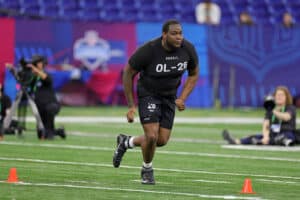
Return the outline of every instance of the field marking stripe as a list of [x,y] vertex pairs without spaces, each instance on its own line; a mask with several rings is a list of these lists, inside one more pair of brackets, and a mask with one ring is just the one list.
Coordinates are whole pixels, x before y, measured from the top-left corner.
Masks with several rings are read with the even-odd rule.
[[225,144],[227,145],[222,145],[221,147],[226,149],[230,149],[247,150],[252,150],[269,151],[273,151],[290,152],[296,152],[300,151],[300,146],[287,147],[283,146],[274,146],[256,145],[231,145]]
[[[73,188],[86,189],[104,190],[115,191],[133,192],[146,193],[158,194],[173,195],[185,196],[194,197],[204,198],[217,199],[231,199],[252,200],[262,200],[262,198],[260,197],[246,197],[242,196],[226,195],[214,195],[202,194],[192,193],[176,192],[162,191],[148,190],[136,189],[120,188],[106,187],[94,186],[90,186],[74,185],[68,184],[48,183],[37,183],[22,182],[18,183],[14,183],[14,185],[36,186],[57,187]],[[4,183],[4,181],[0,181],[2,183]]]
[[287,184],[300,184],[300,183],[289,181],[274,180],[266,179],[256,179],[256,180],[264,182],[278,183]]
[[[245,159],[271,161],[277,161],[296,162],[300,162],[300,159],[292,158],[271,157],[248,156],[235,155],[229,154],[217,154],[209,153],[189,152],[168,151],[164,150],[157,150],[156,153],[161,154],[174,155],[193,156],[208,157],[229,158]],[[104,151],[112,151],[112,152],[116,149],[105,147],[86,146],[72,145],[52,144],[45,144],[23,143],[17,142],[1,141],[0,144],[10,145],[27,146],[47,147],[52,148],[76,149],[87,150],[94,150],[99,151],[97,150]],[[132,149],[131,150],[127,152],[141,152],[140,150]]]
[[[217,124],[215,123],[222,124],[260,124],[264,121],[263,120],[262,118],[250,117],[175,117],[174,122],[175,123],[196,124]],[[127,121],[125,117],[110,117],[100,116],[96,117],[84,116],[80,116],[76,117],[72,116],[58,116],[55,120],[60,123],[127,123]],[[34,122],[36,121],[34,117],[28,117],[25,119],[29,122]],[[137,117],[136,122],[139,122],[139,119]],[[300,122],[300,120],[297,120],[297,123]]]
[[[160,171],[161,171],[184,173],[204,174],[221,175],[238,176],[249,177],[257,177],[276,178],[287,179],[300,180],[300,177],[282,176],[269,175],[255,174],[232,173],[228,172],[213,172],[201,170],[189,170],[160,168],[154,168],[155,170]],[[0,157],[0,160],[13,161],[29,162],[38,163],[60,164],[86,166],[107,167],[112,168],[112,164],[96,163],[81,162],[61,161],[50,160],[32,159],[16,158]],[[121,168],[132,169],[140,169],[141,167],[122,165],[121,164]]]
[[92,150],[109,151],[114,151],[114,149],[112,148],[101,147],[89,146],[71,145],[55,144],[45,143],[41,144],[33,143],[15,142],[5,141],[1,141],[0,144],[10,145],[23,146],[28,146],[35,147],[33,146],[40,147],[58,148],[69,149],[73,149],[88,150]]
[[195,180],[192,180],[192,182],[197,182],[212,183],[218,183],[225,184],[229,184],[232,182],[224,181],[218,181],[210,180],[199,179]]
[[[223,140],[218,140],[206,139],[202,139],[184,138],[173,138],[175,137],[169,139],[171,140],[169,141],[174,142],[192,143],[198,143],[215,144],[225,144],[225,141]],[[107,133],[89,133],[85,132],[73,131],[69,132],[69,130],[67,134],[70,135],[82,137],[91,137],[108,138],[116,138],[116,135],[111,134]]]
[[267,161],[265,160],[274,161],[279,161],[296,162],[300,162],[300,159],[287,158],[273,157],[266,157],[250,156],[246,156],[227,154],[220,154],[206,153],[190,152],[186,152],[168,151],[164,151],[158,150],[157,153],[167,154],[174,155],[194,156],[216,157],[223,158],[232,158],[257,160],[262,160]]
[[[169,185],[173,185],[173,183],[167,182],[165,182],[155,181],[156,184],[162,184]],[[135,180],[131,180],[129,181],[141,183],[141,180],[139,179],[133,179]]]

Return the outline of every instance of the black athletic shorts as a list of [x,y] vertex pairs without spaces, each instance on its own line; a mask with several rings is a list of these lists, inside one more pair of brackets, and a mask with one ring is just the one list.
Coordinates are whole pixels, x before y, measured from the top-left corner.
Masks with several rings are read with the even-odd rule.
[[153,123],[159,122],[160,126],[161,127],[171,130],[173,125],[175,113],[175,103],[176,97],[171,97],[151,96],[148,96],[144,97],[140,97],[138,100],[139,117],[142,124]]

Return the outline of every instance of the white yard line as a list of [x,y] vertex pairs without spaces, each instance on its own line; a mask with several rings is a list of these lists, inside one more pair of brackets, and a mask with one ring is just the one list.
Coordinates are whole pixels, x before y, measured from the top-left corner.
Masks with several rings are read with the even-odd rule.
[[256,179],[256,180],[264,182],[276,183],[287,184],[295,184],[300,185],[300,183],[299,182],[287,181],[276,180],[264,179]]
[[102,147],[88,146],[70,145],[57,144],[43,143],[45,144],[35,143],[19,142],[1,141],[0,144],[20,146],[24,146],[39,147],[55,148],[70,149],[75,149],[88,150],[105,151],[112,151],[115,149],[111,148]]
[[[251,177],[255,177],[274,178],[289,179],[296,180],[300,180],[300,177],[292,176],[277,176],[273,175],[255,174],[232,173],[228,172],[215,172],[200,170],[184,170],[180,169],[162,168],[153,168],[158,171],[163,171],[181,173],[201,174],[222,175],[234,176]],[[105,167],[112,168],[112,164],[96,163],[81,162],[61,161],[51,160],[31,159],[18,158],[4,157],[0,157],[0,160],[11,161],[27,162],[38,163],[59,164],[64,165],[87,166],[100,167]],[[141,167],[124,165],[121,165],[121,168],[132,169],[141,169]]]
[[[165,182],[155,181],[156,184],[162,184],[169,185],[173,185],[173,183]],[[130,180],[133,182],[141,183],[141,180],[136,179],[134,180]]]
[[200,143],[204,144],[202,143],[209,144],[223,144],[226,142],[221,140],[205,139],[201,139],[185,138],[171,138],[170,141],[178,142],[183,143]]
[[94,137],[109,138],[116,138],[117,134],[107,133],[100,133],[102,132],[98,133],[87,132],[73,131],[67,131],[67,135],[81,136],[84,137]]
[[[171,141],[177,142],[194,143],[198,143],[215,144],[225,144],[225,141],[221,140],[217,140],[203,139],[185,138],[174,138],[174,137],[169,140]],[[116,138],[117,135],[116,134],[102,133],[95,133],[85,132],[73,131],[69,132],[68,130],[68,135],[71,135],[83,137],[92,137],[109,138]]]
[[[224,124],[260,124],[263,122],[263,118],[243,117],[175,117],[175,123],[196,124],[217,124],[215,123]],[[59,116],[57,117],[56,118],[56,122],[63,123],[127,123],[127,121],[125,117],[108,117],[102,116],[104,117],[98,116],[99,117],[81,116],[76,117],[72,116]],[[26,120],[29,122],[35,122],[35,118],[31,117],[27,117]],[[138,118],[135,118],[136,122],[140,122]],[[299,121],[296,122],[300,122],[300,119]]]
[[295,162],[300,162],[300,159],[289,158],[273,157],[269,157],[251,156],[246,156],[227,154],[219,154],[207,153],[189,152],[168,151],[166,151],[158,150],[157,153],[172,155],[177,155],[192,156],[209,157],[228,158],[232,159],[233,158],[239,159],[256,160],[262,160],[267,161],[265,160],[274,161],[278,161]]
[[[112,191],[122,191],[126,192],[145,193],[157,194],[168,195],[173,195],[191,197],[195,197],[213,199],[231,199],[250,200],[260,200],[263,198],[259,197],[247,197],[243,196],[227,195],[213,195],[194,193],[175,192],[165,191],[146,190],[140,189],[123,188],[111,187],[91,186],[73,185],[69,184],[51,183],[38,183],[22,182],[20,183],[14,183],[15,185],[36,186],[53,187],[66,188],[87,189],[101,190]],[[4,181],[0,181],[2,183],[4,183]]]
[[208,180],[198,179],[196,180],[192,180],[192,182],[199,182],[210,183],[225,184],[229,184],[232,182],[224,181],[220,181]]
[[[189,152],[171,151],[161,150],[157,150],[157,152],[155,153],[161,154],[174,155],[189,156],[210,157],[225,158],[229,158],[234,159],[232,158],[240,159],[263,160],[274,161],[295,162],[300,162],[300,159],[293,158],[271,157],[250,156],[246,156],[227,154],[217,154],[209,153]],[[100,151],[108,151],[112,152],[116,149],[107,147],[83,146],[75,145],[51,144],[47,143],[42,144],[18,142],[2,141],[1,140],[0,145],[5,145],[26,146],[54,148],[71,149],[91,150]],[[131,150],[127,152],[140,152],[142,151],[135,149]]]
[[222,148],[230,149],[247,150],[253,150],[258,151],[256,150],[263,151],[273,151],[290,152],[296,152],[300,151],[300,146],[286,147],[282,146],[278,146],[260,145],[222,145]]
[[102,183],[96,182],[86,181],[82,181],[70,180],[65,181],[67,182],[74,183],[78,183],[91,184],[100,184]]

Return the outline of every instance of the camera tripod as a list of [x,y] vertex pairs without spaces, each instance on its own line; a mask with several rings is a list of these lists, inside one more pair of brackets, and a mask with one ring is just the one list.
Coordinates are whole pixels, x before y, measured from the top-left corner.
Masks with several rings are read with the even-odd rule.
[[[35,118],[37,123],[38,135],[40,138],[44,138],[45,134],[45,130],[44,125],[41,119],[39,112],[35,103],[32,97],[27,92],[25,87],[21,86],[21,90],[18,92],[15,100],[13,104],[12,105],[10,112],[8,113],[4,119],[3,124],[3,129],[6,130],[10,127],[12,120],[15,115],[18,108],[20,108],[20,104],[25,94],[26,101],[27,100],[30,107]],[[19,135],[20,134],[22,133],[22,129],[25,129],[25,125],[23,127],[17,127]],[[24,116],[21,116],[24,123],[25,124],[26,112],[25,112]],[[19,115],[18,118],[18,125],[20,121],[21,120]]]

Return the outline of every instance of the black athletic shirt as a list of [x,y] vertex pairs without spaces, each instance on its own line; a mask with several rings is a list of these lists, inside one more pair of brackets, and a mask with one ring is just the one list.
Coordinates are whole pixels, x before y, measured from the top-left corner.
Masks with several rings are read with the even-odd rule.
[[2,94],[1,98],[0,96],[1,105],[0,109],[1,111],[0,122],[2,123],[4,119],[4,118],[6,115],[6,110],[10,108],[11,106],[11,102],[10,98],[6,95]]
[[[291,131],[292,132],[296,130],[296,109],[293,105],[289,105],[287,106],[286,106],[283,112],[287,112],[290,113],[291,117],[292,118],[288,121],[282,121],[281,125],[280,132],[287,132]],[[270,128],[272,124],[278,124],[281,122],[275,117],[273,117],[273,116],[272,112],[266,112],[265,116],[265,120],[266,119],[270,121]],[[275,119],[273,121],[272,118],[273,118]]]
[[134,69],[141,73],[138,82],[138,95],[139,97],[155,95],[166,96],[175,96],[177,92],[177,89],[180,84],[182,76],[186,69],[191,70],[198,67],[198,57],[195,50],[194,46],[189,42],[187,40],[183,40],[182,46],[174,51],[168,51],[163,48],[162,43],[162,38],[160,37],[148,42],[139,48],[137,50],[131,57],[129,60],[129,65]]
[[57,101],[54,89],[53,90],[53,85],[51,76],[48,73],[47,76],[45,80],[43,80],[39,78],[35,78],[33,87],[33,91],[35,99],[37,106],[44,106],[50,103],[56,103]]

